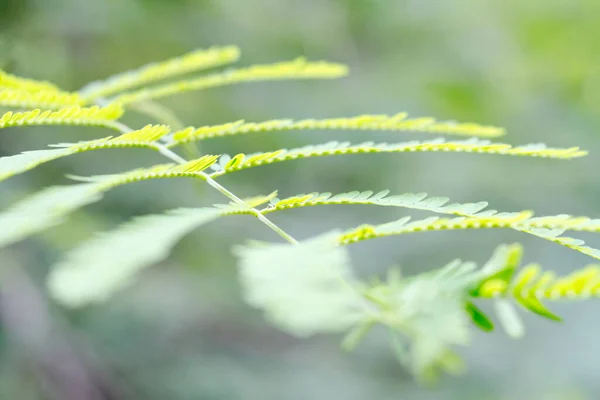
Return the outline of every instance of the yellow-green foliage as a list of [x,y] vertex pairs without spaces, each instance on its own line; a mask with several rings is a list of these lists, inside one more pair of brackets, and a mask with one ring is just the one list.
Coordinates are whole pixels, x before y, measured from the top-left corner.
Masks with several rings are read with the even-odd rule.
[[[299,159],[367,153],[459,152],[504,155],[562,160],[570,160],[588,154],[577,147],[553,148],[538,144],[515,146],[480,139],[504,135],[503,128],[425,118],[409,118],[406,114],[299,120],[283,119],[260,122],[235,121],[218,125],[184,128],[173,112],[154,100],[184,92],[253,81],[340,78],[348,73],[344,65],[322,61],[309,63],[305,59],[245,67],[189,77],[185,75],[232,63],[239,58],[239,49],[233,45],[200,50],[169,60],[149,65],[88,84],[76,93],[67,91],[47,82],[19,77],[0,71],[0,106],[12,109],[0,117],[0,128],[45,125],[99,126],[119,131],[119,135],[72,143],[52,144],[49,149],[35,150],[0,158],[0,181],[56,159],[89,151],[133,147],[155,151],[170,161],[107,175],[71,177],[84,183],[46,188],[0,213],[0,247],[8,246],[65,221],[70,213],[102,198],[104,191],[143,180],[195,177],[228,198],[230,204],[168,211],[162,214],[142,216],[106,233],[91,238],[65,256],[50,272],[48,286],[51,295],[65,306],[80,307],[107,299],[134,282],[136,272],[167,257],[176,242],[197,227],[222,216],[250,214],[287,242],[283,243],[255,243],[235,248],[244,298],[251,305],[264,311],[268,319],[286,332],[302,337],[322,333],[344,333],[343,349],[351,350],[377,324],[390,330],[393,348],[400,361],[421,379],[433,378],[439,370],[457,372],[461,365],[451,346],[469,344],[469,321],[486,332],[495,329],[494,321],[479,309],[475,302],[490,301],[495,305],[498,321],[512,336],[521,336],[524,328],[512,304],[547,318],[559,320],[542,302],[563,299],[586,299],[600,296],[600,266],[589,266],[560,278],[534,264],[520,268],[521,246],[501,244],[487,263],[478,269],[476,263],[454,260],[442,268],[410,277],[401,277],[398,270],[390,269],[388,279],[359,280],[354,274],[346,246],[356,242],[419,232],[506,228],[533,235],[600,260],[600,252],[578,239],[562,236],[567,231],[600,232],[600,220],[566,215],[534,217],[532,211],[502,212],[486,209],[487,202],[457,204],[442,197],[428,197],[425,193],[389,195],[389,191],[356,191],[334,195],[327,193],[302,194],[280,199],[273,194],[242,200],[216,180],[219,176],[258,166]],[[205,155],[189,160],[176,153],[179,145],[211,138],[293,130],[315,130],[406,131],[465,136],[467,140],[453,141],[438,139],[391,144],[334,142],[251,154]],[[362,225],[344,232],[336,230],[301,242],[268,218],[270,214],[297,208],[345,204],[394,207],[446,215],[412,221],[408,216],[384,225]],[[162,123],[132,129],[119,120],[129,105]]]
[[261,132],[299,130],[371,130],[394,131],[408,131],[438,133],[466,136],[491,137],[501,136],[505,133],[502,128],[490,126],[483,126],[471,123],[439,122],[432,118],[424,118],[408,119],[406,113],[401,113],[393,116],[379,115],[366,115],[348,118],[323,119],[319,120],[311,119],[296,121],[288,119],[280,120],[273,120],[257,123],[247,123],[243,120],[220,125],[195,128],[191,127],[174,133],[171,144],[173,146],[183,143],[211,138]]
[[83,105],[84,102],[77,93],[67,93],[59,91],[51,90],[31,91],[26,89],[0,88],[0,106],[28,109],[34,108],[51,109],[58,109],[71,106]]
[[245,82],[293,79],[321,79],[338,78],[347,74],[347,68],[343,65],[321,61],[317,62],[309,62],[302,58],[296,60],[272,64],[256,65],[247,68],[233,69],[221,73],[217,73],[193,79],[185,80],[131,92],[116,96],[112,101],[125,105],[146,100],[157,99],[188,91],[199,90]]
[[96,126],[101,126],[118,130],[118,127],[113,123],[122,116],[123,112],[122,108],[118,105],[111,105],[104,107],[94,106],[90,107],[70,106],[56,111],[35,109],[30,111],[20,112],[8,112],[0,116],[0,129],[3,128],[19,126],[51,125],[73,125]]
[[176,58],[161,62],[148,65],[136,70],[127,72],[113,76],[103,81],[94,82],[81,89],[80,92],[86,100],[93,100],[100,97],[104,97],[136,87],[142,86],[152,82],[169,78],[189,73],[223,65],[237,61],[240,54],[239,48],[235,46],[228,46],[224,47],[215,47],[208,49],[197,50]]
[[16,76],[0,70],[0,89],[5,89],[7,88],[20,90],[29,92],[52,91],[61,91],[58,87],[53,84],[49,82],[40,81],[28,79]]

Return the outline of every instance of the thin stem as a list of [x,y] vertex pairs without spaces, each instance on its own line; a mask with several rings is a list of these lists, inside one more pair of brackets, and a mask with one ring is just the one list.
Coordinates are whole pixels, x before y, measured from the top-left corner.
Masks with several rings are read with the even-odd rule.
[[[295,239],[281,228],[271,221],[256,208],[251,208],[251,212],[262,222],[290,243],[297,244],[297,240]],[[245,202],[223,186],[213,179],[207,174],[201,171],[197,174],[202,177],[209,185],[237,204],[245,204]],[[184,164],[188,161],[163,145],[158,145],[157,147],[159,152],[166,157],[180,164]]]

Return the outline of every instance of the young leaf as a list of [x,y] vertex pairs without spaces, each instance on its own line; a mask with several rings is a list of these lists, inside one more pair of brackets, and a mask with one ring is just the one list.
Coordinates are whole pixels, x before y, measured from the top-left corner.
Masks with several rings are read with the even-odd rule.
[[[287,198],[274,200],[268,207],[263,210],[264,214],[288,209],[324,205],[358,204],[396,207],[436,212],[434,213],[448,214],[460,216],[475,216],[489,204],[485,202],[459,204],[455,203],[446,205],[450,199],[439,197],[432,197],[428,198],[426,193],[410,193],[388,196],[390,190],[384,190],[375,194],[371,191],[367,191],[361,192],[357,191],[333,195],[330,193],[319,193],[301,194]],[[497,212],[490,210],[487,212],[492,215]]]
[[318,145],[311,145],[293,149],[246,155],[234,165],[222,165],[222,169],[212,174],[214,178],[232,172],[264,165],[304,158],[366,153],[394,153],[417,152],[463,152],[548,158],[569,159],[583,156],[588,154],[576,147],[568,148],[547,148],[542,145],[527,145],[519,147],[512,147],[511,145],[471,139],[463,141],[447,142],[441,139],[422,142],[415,141],[393,144],[382,143],[376,144],[369,142],[353,145],[347,142],[330,142]]
[[17,155],[0,158],[0,181],[4,180],[10,177],[32,169],[42,164],[74,153],[73,149],[67,148],[62,149],[46,150],[29,151]]
[[4,71],[0,70],[0,90],[8,88],[18,90],[30,92],[45,92],[52,91],[57,92],[61,91],[57,86],[49,82],[44,81],[40,81],[24,78],[10,74]]
[[393,131],[409,131],[438,133],[456,135],[486,137],[494,137],[504,135],[504,130],[500,128],[491,126],[483,126],[471,123],[439,122],[432,118],[423,118],[407,119],[407,113],[401,113],[393,116],[381,115],[365,115],[348,118],[321,119],[321,120],[310,119],[295,121],[290,119],[274,120],[256,123],[247,123],[240,121],[213,126],[207,126],[196,129],[188,128],[174,133],[171,147],[183,143],[217,137],[239,135],[260,132],[299,130],[370,130]]
[[51,294],[59,303],[72,307],[78,307],[105,300],[118,290],[130,284],[134,276],[145,267],[166,258],[177,242],[188,233],[200,226],[216,218],[221,214],[221,210],[212,208],[202,209],[182,209],[174,210],[162,215],[150,215],[136,218],[112,232],[99,235],[69,253],[65,259],[54,266],[48,280],[48,286]]
[[47,188],[29,197],[6,210],[0,213],[0,248],[4,247],[49,228],[62,222],[66,215],[88,204],[99,200],[101,196],[95,189],[95,185],[88,184],[84,185],[58,186]]
[[245,299],[250,305],[263,310],[271,321],[284,331],[297,336],[309,336],[317,333],[336,332],[344,331],[358,321],[363,313],[364,302],[353,287],[355,279],[351,270],[349,256],[345,249],[339,247],[336,242],[337,232],[331,232],[295,245],[285,244],[256,244],[236,247],[235,252],[239,259],[239,275]]
[[108,96],[150,83],[197,71],[199,71],[235,62],[239,59],[240,53],[239,48],[235,46],[227,46],[223,47],[214,47],[207,49],[199,49],[179,57],[160,62],[150,64],[142,67],[136,70],[126,72],[113,76],[102,81],[93,82],[87,85],[78,92],[87,100],[91,101],[100,97],[104,97]]
[[523,336],[525,332],[523,324],[520,318],[512,304],[505,299],[499,298],[500,299],[495,299],[494,304],[499,321],[506,333],[510,336],[514,338],[519,338]]
[[309,62],[302,58],[296,60],[271,64],[250,66],[246,68],[236,69],[192,79],[175,82],[136,91],[127,92],[112,99],[112,101],[125,105],[146,100],[157,99],[188,91],[199,90],[245,82],[293,79],[325,79],[342,77],[347,74],[347,69],[344,65],[326,62]]
[[0,116],[0,129],[9,127],[24,126],[49,125],[67,125],[90,126],[100,126],[119,130],[114,121],[122,117],[123,111],[119,105],[110,105],[102,108],[95,106],[89,107],[72,106],[55,111],[49,110],[44,111],[37,109],[31,111],[19,112],[8,112]]
[[[50,161],[77,153],[95,150],[113,148],[136,147],[143,147],[155,150],[159,150],[156,140],[169,132],[168,127],[162,126],[153,126],[149,125],[139,130],[130,132],[113,138],[109,137],[95,140],[76,143],[67,143],[51,145],[51,147],[59,147],[57,149],[30,151],[12,156],[4,157],[0,157],[0,181],[32,169],[42,164]],[[195,160],[195,164],[199,164],[203,159]],[[213,156],[215,160],[217,156]]]
[[188,233],[220,216],[245,213],[252,214],[252,206],[267,202],[275,194],[253,198],[242,204],[233,204],[211,208],[176,209],[159,215],[148,215],[135,218],[113,231],[98,235],[68,253],[65,259],[55,265],[48,279],[48,286],[52,295],[58,302],[71,307],[78,307],[105,300],[117,291],[131,283],[135,275],[144,268],[167,257],[175,245]]
[[465,309],[467,313],[470,317],[474,324],[480,329],[486,332],[490,332],[494,330],[494,325],[490,318],[486,315],[477,307],[471,302],[467,301],[465,304]]
[[31,108],[52,109],[58,109],[66,107],[81,106],[85,103],[78,94],[52,90],[44,91],[32,91],[7,88],[0,88],[0,106],[33,109]]

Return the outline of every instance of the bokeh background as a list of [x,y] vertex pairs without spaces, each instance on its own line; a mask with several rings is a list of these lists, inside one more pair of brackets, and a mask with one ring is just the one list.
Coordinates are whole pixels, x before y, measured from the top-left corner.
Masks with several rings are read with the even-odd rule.
[[[505,126],[509,144],[544,142],[556,146],[580,146],[591,151],[586,159],[557,161],[460,154],[361,155],[290,162],[226,176],[221,182],[241,196],[265,194],[278,189],[282,197],[305,192],[391,189],[393,193],[424,192],[462,202],[488,200],[493,208],[510,211],[532,208],[540,214],[600,215],[598,159],[600,152],[600,3],[596,0],[497,1],[447,0],[0,0],[0,67],[15,74],[50,80],[70,90],[114,73],[211,45],[238,44],[244,52],[240,65],[289,59],[300,55],[350,64],[351,77],[334,81],[256,83],[186,94],[164,100],[188,124],[197,126],[243,119],[254,121],[275,118],[331,117],[407,111],[414,116],[431,116]],[[46,298],[43,279],[50,265],[66,251],[97,231],[109,229],[133,216],[185,205],[205,205],[223,201],[216,193],[187,180],[137,183],[111,191],[105,200],[73,215],[65,224],[0,253],[0,398],[13,400],[56,399],[346,399],[576,400],[600,398],[600,315],[597,302],[558,305],[553,308],[566,317],[561,325],[525,315],[527,337],[511,341],[501,332],[475,334],[471,347],[459,349],[469,365],[464,376],[443,378],[435,388],[420,388],[396,362],[384,334],[376,333],[352,354],[341,353],[335,336],[298,341],[275,330],[241,300],[230,247],[249,238],[278,241],[272,232],[250,217],[229,218],[209,224],[182,241],[168,260],[146,271],[135,284],[106,303],[78,311],[62,310]],[[389,265],[400,265],[407,274],[438,267],[455,258],[484,262],[497,244],[518,241],[526,245],[525,261],[539,261],[547,268],[565,272],[590,262],[582,255],[515,232],[491,230],[479,232],[429,233],[381,240],[352,247],[356,269],[364,276],[382,273]],[[121,171],[164,161],[144,150],[120,150],[88,153],[59,160],[2,183],[0,205],[4,207],[44,186],[68,182],[65,174],[91,175]],[[274,215],[274,220],[301,239],[337,227],[348,228],[367,222],[386,222],[405,215],[405,210],[342,206],[300,210]],[[251,152],[336,140],[404,141],[424,134],[340,132],[290,132],[206,141],[200,150],[215,153]],[[89,139],[108,135],[100,129],[56,128],[5,129],[0,136],[0,151],[4,156],[54,143]],[[136,127],[153,121],[133,113],[127,120]],[[600,245],[599,237],[584,237],[593,245]]]

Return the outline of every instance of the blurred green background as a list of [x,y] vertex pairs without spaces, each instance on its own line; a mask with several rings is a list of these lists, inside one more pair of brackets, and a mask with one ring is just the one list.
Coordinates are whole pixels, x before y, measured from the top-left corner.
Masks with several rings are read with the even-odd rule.
[[[542,214],[600,215],[598,176],[600,145],[600,2],[596,0],[536,0],[532,1],[428,0],[0,0],[0,67],[15,74],[52,81],[70,90],[108,75],[212,45],[238,44],[243,50],[242,65],[301,57],[345,62],[351,66],[351,77],[334,81],[258,83],[191,93],[164,100],[188,124],[197,126],[243,119],[254,121],[275,118],[331,117],[407,111],[413,116],[429,116],[505,126],[509,144],[544,142],[554,146],[580,146],[590,151],[590,156],[570,162],[461,154],[362,155],[291,162],[259,168],[225,177],[221,182],[241,196],[265,194],[277,189],[282,197],[305,192],[391,189],[393,193],[424,192],[462,202],[487,200],[493,208],[510,211],[532,209]],[[168,260],[146,271],[134,285],[107,303],[74,312],[58,308],[45,298],[44,277],[49,266],[77,242],[134,216],[186,205],[205,205],[224,201],[218,195],[185,179],[132,184],[109,193],[105,200],[73,215],[66,224],[0,253],[0,399],[51,399],[350,399],[572,400],[600,398],[600,313],[596,302],[553,306],[567,321],[562,325],[526,316],[527,337],[515,342],[500,332],[476,335],[471,347],[459,349],[470,367],[462,377],[446,377],[433,389],[420,388],[396,362],[384,334],[373,334],[353,355],[340,352],[335,336],[296,341],[271,327],[241,300],[230,247],[248,238],[278,240],[270,230],[248,216],[212,222],[181,242]],[[498,243],[518,241],[526,245],[525,261],[539,261],[547,268],[565,272],[590,262],[585,256],[517,232],[493,231],[434,233],[380,240],[351,247],[360,275],[377,274],[396,263],[408,274],[440,266],[457,257],[483,263]],[[44,186],[68,182],[65,174],[91,175],[121,171],[165,161],[145,150],[117,150],[88,153],[56,161],[2,183],[0,203],[3,207]],[[404,216],[405,210],[344,206],[298,210],[273,216],[275,221],[301,239],[335,227],[348,228],[367,222],[384,222]],[[291,132],[206,141],[201,151],[216,153],[252,152],[336,140],[402,141],[424,135],[359,132]],[[16,128],[1,132],[0,153],[9,155],[54,144],[110,135],[101,129],[58,128]],[[154,122],[132,113],[127,120],[135,127]],[[600,239],[581,236],[597,247]]]

